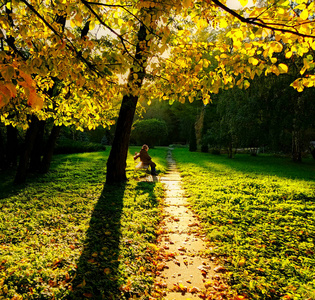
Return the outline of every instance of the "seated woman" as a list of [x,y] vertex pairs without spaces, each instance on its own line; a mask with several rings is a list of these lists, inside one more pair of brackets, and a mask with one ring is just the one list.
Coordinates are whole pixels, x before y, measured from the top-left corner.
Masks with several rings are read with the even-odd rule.
[[144,164],[146,165],[150,165],[151,169],[151,175],[157,175],[156,171],[155,169],[156,165],[152,160],[148,153],[149,148],[148,145],[144,144],[142,147],[142,148],[139,153],[136,152],[134,157],[134,161],[135,160],[140,157],[140,161]]

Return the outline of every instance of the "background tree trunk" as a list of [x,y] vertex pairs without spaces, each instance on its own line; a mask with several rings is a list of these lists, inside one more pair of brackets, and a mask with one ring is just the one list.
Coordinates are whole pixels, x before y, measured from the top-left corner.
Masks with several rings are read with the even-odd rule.
[[197,151],[197,142],[196,133],[195,124],[193,123],[191,127],[190,133],[189,144],[189,151],[193,152]]
[[[126,94],[123,98],[117,122],[115,134],[110,154],[107,163],[106,184],[114,184],[123,182],[127,180],[126,173],[126,162],[132,124],[138,100],[138,97],[131,94]],[[145,24],[141,24],[138,33],[138,42],[136,48],[134,67],[130,69],[130,73],[128,79],[128,88],[137,87],[140,91],[145,74],[145,69],[144,65],[147,60],[147,56],[143,54],[143,50],[145,50],[147,43],[146,38],[147,36]],[[138,79],[135,83],[133,74],[135,74]],[[145,47],[143,44],[145,41]]]
[[302,154],[301,139],[300,132],[296,130],[293,130],[292,135],[292,160],[295,162],[301,162],[302,160]]
[[20,155],[20,159],[16,175],[14,182],[16,184],[21,184],[25,182],[28,168],[29,164],[30,157],[38,131],[39,127],[39,121],[37,117],[33,115],[28,129],[25,137],[25,141],[24,146]]
[[51,161],[53,156],[53,152],[55,147],[56,141],[58,137],[61,130],[61,126],[58,126],[54,125],[52,129],[45,148],[43,155],[42,164],[41,162],[41,167],[40,171],[43,173],[47,173],[50,167]]
[[5,142],[4,135],[1,130],[1,127],[0,130],[0,169],[2,169],[6,168],[5,151],[4,152],[5,146]]
[[232,141],[231,141],[228,146],[228,158],[233,158],[233,146]]
[[293,98],[294,108],[294,116],[292,124],[293,125],[292,136],[292,160],[295,162],[302,162],[302,151],[303,147],[302,142],[302,125],[301,116],[303,116],[303,112],[304,102],[302,97],[299,97],[296,99]]
[[46,121],[39,121],[38,124],[38,129],[36,137],[34,143],[35,147],[33,147],[31,155],[30,164],[30,171],[34,172],[39,170],[41,165],[41,158],[43,153],[44,137],[44,133],[45,129]]
[[17,165],[18,149],[18,132],[17,128],[12,126],[13,125],[8,125],[6,128],[7,132],[7,136],[6,153],[5,157],[6,155],[7,166],[10,167],[14,167]]

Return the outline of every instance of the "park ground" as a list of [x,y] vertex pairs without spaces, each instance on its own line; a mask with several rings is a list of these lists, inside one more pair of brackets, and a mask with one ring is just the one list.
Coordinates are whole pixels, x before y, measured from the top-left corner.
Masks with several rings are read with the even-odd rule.
[[[147,299],[159,297],[159,288],[154,285],[158,263],[159,249],[156,242],[161,230],[160,224],[163,218],[163,205],[164,193],[163,184],[159,182],[144,182],[138,180],[142,173],[135,173],[135,164],[132,157],[137,148],[131,146],[127,163],[128,183],[115,186],[104,186],[106,175],[106,161],[110,151],[67,155],[56,155],[49,173],[40,177],[30,175],[26,184],[22,186],[12,186],[13,174],[0,172],[0,299]],[[315,299],[315,259],[314,251],[315,229],[315,161],[307,158],[300,164],[294,164],[287,158],[264,155],[253,157],[246,155],[237,155],[234,159],[207,153],[189,152],[187,148],[177,148],[172,152],[182,176],[182,184],[191,207],[198,216],[209,243],[204,255],[215,259],[217,264],[221,266],[221,274],[230,290],[229,294],[237,295],[238,299]],[[166,171],[166,148],[150,149],[150,153],[162,173]],[[215,282],[208,282],[209,289],[215,287]]]

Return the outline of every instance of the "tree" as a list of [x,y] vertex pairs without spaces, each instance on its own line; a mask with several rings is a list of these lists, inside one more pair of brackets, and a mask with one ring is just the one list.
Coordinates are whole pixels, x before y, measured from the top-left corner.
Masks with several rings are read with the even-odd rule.
[[167,140],[168,132],[166,122],[161,120],[156,119],[148,119],[137,121],[133,124],[132,132],[131,137],[138,145],[147,144],[152,148],[156,145],[163,145],[163,142]]
[[197,150],[197,142],[196,137],[195,124],[193,124],[190,131],[189,147],[189,151],[194,152]]
[[[288,71],[287,63],[278,63],[275,54],[283,52],[288,61],[295,52],[304,60],[300,70],[301,76],[291,84],[299,91],[312,86],[315,81],[313,57],[308,56],[309,49],[315,48],[314,39],[313,17],[315,10],[313,2],[302,0],[296,3],[280,0],[261,2],[257,6],[236,11],[230,9],[218,0],[195,1],[191,0],[171,0],[157,1],[141,0],[94,2],[85,0],[63,1],[51,1],[3,0],[0,9],[6,12],[0,20],[2,30],[1,43],[3,50],[0,55],[1,89],[0,106],[3,110],[1,121],[7,124],[27,126],[28,115],[36,115],[41,121],[50,117],[58,124],[74,124],[81,130],[83,125],[93,128],[94,113],[106,123],[111,123],[113,114],[100,113],[114,111],[118,99],[122,101],[112,148],[108,162],[107,183],[120,182],[126,180],[125,161],[134,113],[139,99],[160,99],[172,102],[203,100],[206,105],[210,100],[210,94],[235,86],[248,89],[250,78],[264,74],[272,73],[279,75]],[[60,102],[53,102],[47,93],[52,84],[52,76],[63,83],[59,96]],[[193,38],[205,30],[216,31],[216,40],[199,42]],[[81,34],[86,28],[87,23],[92,29],[96,24],[103,32],[102,36],[97,36],[97,31],[82,39]],[[19,121],[8,121],[6,114],[8,110],[18,110]],[[68,21],[64,27],[54,19],[57,14]],[[72,96],[68,100],[63,101],[69,90]],[[209,53],[214,54],[215,61],[209,59]],[[247,5],[247,0],[241,0],[242,5]],[[56,109],[50,109],[54,104]]]
[[[15,180],[17,184],[25,181],[28,165],[34,170],[48,171],[56,139],[62,125],[68,126],[74,123],[79,130],[94,128],[99,125],[107,125],[112,123],[113,118],[116,114],[115,109],[111,110],[113,100],[109,106],[104,100],[101,85],[96,84],[95,78],[89,81],[92,86],[86,84],[86,80],[82,77],[85,59],[78,55],[80,71],[75,74],[65,65],[66,45],[59,44],[62,34],[64,33],[67,13],[57,9],[55,14],[47,17],[51,25],[40,15],[40,11],[36,11],[36,7],[24,1],[29,10],[22,10],[19,4],[7,2],[5,10],[9,23],[6,40],[8,47],[2,45],[5,62],[12,61],[13,68],[6,65],[2,70],[2,76],[6,83],[8,75],[12,76],[11,82],[16,84],[15,89],[19,106],[11,102],[2,108],[4,123],[8,125],[19,126],[28,131],[24,143]],[[14,9],[29,17],[33,11],[52,31],[54,35],[41,36],[32,43],[23,43],[17,33],[22,32],[25,25],[17,22],[11,18]],[[45,148],[39,149],[43,142],[43,136],[46,120],[53,120],[53,126]],[[30,76],[16,67],[18,61],[30,64]],[[86,35],[89,22],[87,21],[77,38],[83,43],[87,42]],[[93,71],[90,63],[86,62],[89,71]],[[11,84],[2,86],[4,90],[9,87],[13,88]],[[13,77],[18,74],[22,76],[23,80]],[[69,55],[69,63],[73,63],[73,57]],[[30,29],[38,30],[30,25]],[[34,147],[35,140],[38,146]],[[6,99],[2,94],[2,100]],[[59,59],[58,68],[56,64]]]

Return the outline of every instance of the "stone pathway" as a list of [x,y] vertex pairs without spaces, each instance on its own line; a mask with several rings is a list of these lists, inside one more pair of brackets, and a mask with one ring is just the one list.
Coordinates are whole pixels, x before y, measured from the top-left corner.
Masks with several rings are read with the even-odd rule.
[[162,233],[157,244],[160,249],[159,256],[158,274],[156,281],[156,286],[163,298],[167,300],[184,299],[200,299],[210,281],[215,275],[213,262],[203,257],[202,254],[206,248],[206,244],[205,239],[200,230],[198,219],[190,209],[185,197],[185,193],[181,186],[181,178],[174,161],[170,149],[167,158],[169,166],[169,172],[164,176],[159,178],[160,182],[164,183],[166,192],[164,213],[165,217],[162,223]]

